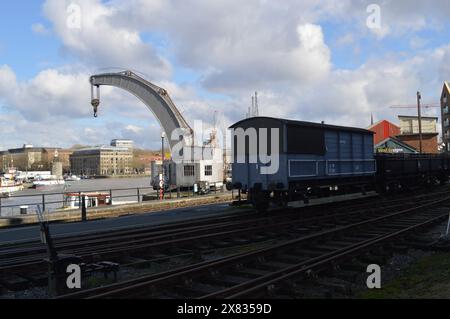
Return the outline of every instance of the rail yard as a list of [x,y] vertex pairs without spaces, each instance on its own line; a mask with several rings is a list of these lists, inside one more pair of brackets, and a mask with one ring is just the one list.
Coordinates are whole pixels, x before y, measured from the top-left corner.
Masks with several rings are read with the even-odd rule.
[[[449,1],[401,0],[368,1],[302,0],[207,1],[203,0],[21,0],[3,1],[0,34],[0,303],[13,308],[14,317],[24,308],[47,318],[47,312],[63,319],[67,314],[105,318],[108,310],[127,318],[131,316],[193,318],[280,318],[316,316],[327,310],[335,318],[341,305],[345,317],[376,315],[383,319],[392,313],[378,299],[414,299],[400,311],[422,309],[429,316],[435,308],[415,301],[419,299],[450,299],[450,80]],[[84,307],[92,303],[99,316]],[[356,309],[355,303],[363,303],[363,310]],[[38,306],[26,306],[30,300]]]
[[[129,71],[96,75],[90,78],[94,116],[98,117],[101,85],[117,86],[138,96],[159,118],[168,136],[175,129],[177,139],[169,141],[169,148],[180,151],[161,163],[160,174],[153,174],[151,184],[156,194],[142,195],[141,188],[131,189],[138,201],[110,208],[115,200],[131,196],[112,192],[72,192],[63,196],[72,200],[72,211],[49,213],[46,209],[46,195],[42,193],[42,205],[36,204],[36,215],[9,225],[25,227],[3,231],[11,239],[0,246],[0,293],[5,297],[75,299],[148,299],[353,298],[363,286],[380,288],[380,278],[370,284],[367,274],[371,269],[380,270],[390,257],[402,252],[406,254],[413,249],[430,252],[445,247],[444,235],[448,236],[450,221],[450,158],[447,153],[435,154],[387,154],[374,152],[374,132],[365,129],[257,116],[250,117],[231,126],[232,134],[231,162],[225,164],[213,130],[208,141],[201,144],[195,139],[195,133],[173,103],[166,91]],[[231,164],[232,179],[226,182],[224,169]],[[427,232],[434,227],[440,228],[439,236]],[[181,199],[185,193],[193,195],[192,199]],[[141,203],[145,198],[151,198],[150,204]],[[446,232],[442,229],[448,221]]]
[[[217,217],[210,217],[155,226],[151,226],[71,236],[59,236],[54,239],[54,247],[59,254],[75,256],[83,267],[84,277],[83,282],[91,282],[89,288],[73,293],[65,289],[60,290],[57,298],[243,298],[267,297],[273,298],[326,297],[338,296],[351,297],[356,278],[365,272],[368,263],[379,263],[386,260],[393,253],[411,248],[432,249],[437,240],[420,235],[434,225],[442,224],[448,217],[450,192],[446,186],[431,190],[385,197],[378,196],[328,204],[321,204],[299,209],[276,208],[264,214],[257,213],[251,209],[240,208],[239,214]],[[23,241],[19,244],[1,245],[0,282],[6,295],[13,290],[17,293],[37,287],[47,287],[49,279],[46,247],[38,241]],[[98,287],[92,284],[95,277],[107,278]]]

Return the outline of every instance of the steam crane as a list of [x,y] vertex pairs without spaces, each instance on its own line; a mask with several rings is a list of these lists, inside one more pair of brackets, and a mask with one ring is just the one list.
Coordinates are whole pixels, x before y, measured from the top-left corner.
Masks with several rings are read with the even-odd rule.
[[[172,155],[172,160],[163,163],[163,171],[168,173],[168,183],[178,188],[191,187],[197,183],[213,183],[217,186],[223,184],[222,151],[215,143],[215,135],[207,145],[195,145],[194,132],[174,103],[166,90],[144,79],[131,71],[127,70],[119,73],[107,73],[90,76],[91,92],[91,104],[96,118],[98,116],[100,101],[100,86],[104,85],[117,87],[127,91],[135,96],[145,104],[157,119],[167,138]],[[152,185],[159,184],[159,180],[155,182],[152,171]],[[203,170],[208,170],[208,174],[204,174]],[[211,167],[213,172],[211,176]]]
[[93,107],[95,117],[97,117],[100,104],[100,86],[105,85],[114,86],[125,90],[134,95],[144,103],[156,117],[168,138],[171,149],[178,141],[171,138],[173,132],[183,132],[185,145],[192,145],[193,130],[192,129],[175,105],[166,90],[149,82],[130,71],[115,73],[108,73],[91,76],[90,80],[91,86],[91,103]]

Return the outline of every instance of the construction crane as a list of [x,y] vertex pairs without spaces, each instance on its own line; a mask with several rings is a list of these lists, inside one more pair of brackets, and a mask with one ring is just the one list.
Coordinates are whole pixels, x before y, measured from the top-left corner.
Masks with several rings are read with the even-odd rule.
[[[406,109],[418,108],[417,107],[417,105],[393,105],[389,107],[391,108]],[[440,104],[436,104],[432,103],[434,104],[423,104],[422,103],[421,108],[427,108],[425,109],[431,108],[440,107]]]

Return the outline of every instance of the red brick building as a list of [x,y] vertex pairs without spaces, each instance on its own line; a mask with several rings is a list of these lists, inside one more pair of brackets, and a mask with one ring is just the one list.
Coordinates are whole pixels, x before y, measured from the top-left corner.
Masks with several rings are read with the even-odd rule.
[[[399,116],[399,125],[396,125],[386,120],[382,120],[372,125],[368,129],[374,132],[374,146],[378,145],[390,138],[393,138],[410,146],[418,152],[420,149],[419,126],[417,116]],[[422,153],[438,153],[438,134],[436,130],[436,124],[438,119],[435,117],[427,117],[423,116],[421,121],[422,127]]]
[[[422,133],[422,152],[424,153],[433,154],[438,153],[438,133]],[[417,150],[421,149],[420,148],[420,143],[419,134],[402,134],[395,137],[405,143],[413,147]]]
[[369,130],[374,132],[374,145],[376,145],[388,138],[390,137],[394,137],[398,135],[400,135],[400,127],[386,120],[382,120],[370,126],[368,129]]

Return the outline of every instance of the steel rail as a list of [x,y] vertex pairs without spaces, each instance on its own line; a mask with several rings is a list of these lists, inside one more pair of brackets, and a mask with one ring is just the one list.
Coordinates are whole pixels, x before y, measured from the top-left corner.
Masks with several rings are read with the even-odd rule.
[[238,263],[243,263],[247,260],[257,258],[261,256],[272,255],[280,251],[294,247],[306,242],[309,242],[348,231],[356,229],[360,227],[370,225],[397,217],[404,216],[448,201],[450,197],[445,197],[444,199],[438,200],[412,208],[401,210],[397,212],[348,225],[305,236],[300,238],[248,253],[240,254],[235,255],[184,267],[155,275],[145,276],[127,281],[107,286],[84,291],[64,296],[62,298],[110,298],[139,295],[142,291],[146,291],[151,288],[155,289],[169,286],[187,277],[192,278],[197,277],[203,273],[222,269]]

